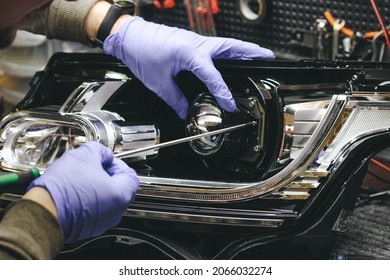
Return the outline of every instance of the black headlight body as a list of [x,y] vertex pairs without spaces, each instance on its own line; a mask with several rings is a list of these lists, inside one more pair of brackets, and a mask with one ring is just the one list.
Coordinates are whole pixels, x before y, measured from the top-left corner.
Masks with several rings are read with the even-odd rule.
[[[150,91],[120,62],[104,55],[96,54],[55,54],[44,71],[37,73],[25,98],[0,122],[2,153],[0,165],[3,170],[21,171],[30,168],[32,161],[43,173],[47,166],[64,152],[88,141],[99,141],[117,153],[184,137],[202,130],[220,126],[229,126],[254,121],[256,125],[207,139],[154,150],[123,159],[139,173],[141,185],[136,199],[124,214],[121,224],[96,240],[74,245],[74,248],[94,248],[104,244],[110,248],[115,244],[121,244],[122,249],[141,243],[151,244],[166,258],[234,258],[252,248],[283,245],[287,241],[308,248],[329,248],[336,232],[345,230],[356,201],[369,157],[390,146],[390,89],[387,84],[390,78],[390,63],[306,61],[293,62],[275,61],[214,61],[231,91],[240,110],[236,114],[222,111],[202,82],[189,72],[181,72],[175,79],[191,105],[189,116],[184,122],[166,104]],[[24,190],[20,189],[2,191],[1,199],[5,202],[17,199]],[[38,156],[32,146],[42,144],[38,138],[49,147]],[[69,245],[70,254],[76,254]]]

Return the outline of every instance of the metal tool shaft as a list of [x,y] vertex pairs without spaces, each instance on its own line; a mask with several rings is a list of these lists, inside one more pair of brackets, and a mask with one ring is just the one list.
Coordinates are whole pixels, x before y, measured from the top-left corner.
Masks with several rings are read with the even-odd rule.
[[142,148],[127,151],[115,154],[114,155],[115,157],[120,158],[136,154],[150,150],[155,149],[162,148],[179,144],[202,138],[203,137],[224,133],[243,128],[249,126],[253,126],[257,124],[256,120],[251,122],[237,125],[220,129],[213,131],[191,136],[186,137],[154,145]]

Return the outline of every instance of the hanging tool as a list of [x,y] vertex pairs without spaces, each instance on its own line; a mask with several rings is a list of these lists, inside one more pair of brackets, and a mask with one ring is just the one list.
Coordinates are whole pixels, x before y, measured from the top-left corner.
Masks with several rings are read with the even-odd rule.
[[0,176],[0,192],[3,188],[14,187],[27,187],[32,181],[40,176],[40,173],[38,169],[34,168],[31,169],[26,171],[15,173],[11,173],[4,175]]
[[208,36],[217,36],[216,31],[211,5],[210,0],[203,0],[203,7],[204,7],[206,11],[205,16],[206,25]]
[[210,4],[211,12],[214,16],[215,15],[219,13],[219,9],[218,0],[210,0]]
[[216,30],[213,17],[213,13],[218,13],[219,11],[218,3],[216,1],[210,2],[210,0],[184,0],[184,4],[187,10],[188,17],[191,30],[201,35],[208,36],[216,36]]
[[154,0],[153,3],[158,9],[164,9],[162,8],[167,9],[174,8],[175,6],[175,1],[173,0]]
[[313,47],[316,60],[317,59],[325,59],[327,58],[326,47],[326,41],[327,23],[325,19],[317,19],[315,23],[314,28],[316,38],[317,39],[313,41]]
[[209,3],[210,5],[209,0],[198,0],[197,12],[198,12],[200,16],[202,29],[202,33],[201,34],[208,36],[216,36],[216,32],[212,13]]
[[255,126],[257,123],[257,121],[252,121],[250,122],[233,126],[220,129],[213,131],[192,136],[185,137],[170,141],[154,145],[147,147],[131,150],[115,154],[114,155],[115,157],[120,158],[128,157],[128,156],[144,152],[150,150],[155,149],[162,148],[179,144],[192,141],[198,139],[209,136],[215,135],[232,131],[246,127],[251,126]]
[[337,58],[339,43],[339,35],[340,31],[345,25],[345,21],[340,19],[338,19],[334,22],[333,27],[333,41],[332,56],[332,60],[334,60]]
[[192,8],[190,0],[184,0],[184,4],[187,10],[188,17],[190,29],[195,32],[196,32],[194,17],[192,12]]
[[199,16],[200,20],[202,29],[201,34],[205,35],[209,35],[207,33],[207,27],[206,18],[207,10],[204,6],[202,0],[198,0],[197,12],[199,13],[200,17]]
[[[348,37],[352,38],[354,37],[356,32],[351,29],[347,28],[348,27],[344,27],[339,31],[343,34]],[[333,16],[331,12],[329,10],[324,12],[324,15],[327,20],[331,26],[333,26],[336,20]],[[365,33],[361,36],[365,39],[371,39],[376,35],[377,35],[379,31],[370,31]],[[390,34],[390,31],[388,31],[388,34]]]
[[186,7],[188,15],[189,22],[191,30],[198,33],[199,34],[204,35],[202,32],[201,19],[197,10],[197,4],[195,1],[197,0],[184,0],[184,4]]

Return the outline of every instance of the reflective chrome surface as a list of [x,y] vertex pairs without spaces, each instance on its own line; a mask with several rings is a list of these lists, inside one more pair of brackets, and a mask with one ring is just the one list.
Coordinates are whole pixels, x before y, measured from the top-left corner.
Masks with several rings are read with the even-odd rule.
[[124,83],[124,81],[109,81],[103,82],[82,83],[69,97],[62,106],[59,111],[59,113],[68,113],[87,112],[91,112],[100,110],[109,99]]
[[[202,94],[191,106],[186,120],[186,132],[187,136],[193,136],[209,132],[220,129],[224,127],[223,118],[223,114],[217,103],[212,98],[212,97],[206,94]],[[190,142],[190,145],[194,151],[200,155],[205,156],[210,155],[218,151],[224,139],[224,134],[216,134],[218,135],[207,136]]]
[[76,125],[62,124],[58,124],[51,122],[23,121],[25,122],[15,123],[7,127],[6,131],[2,133],[1,138],[6,140],[3,149],[3,165],[12,168],[24,167],[28,168],[32,166],[40,168],[45,168],[64,153],[66,151],[77,147],[81,144],[87,142],[87,138],[83,130]]
[[[66,151],[75,148],[88,141],[97,141],[107,146],[117,153],[152,145],[159,143],[159,130],[153,123],[135,124],[126,123],[118,113],[101,110],[104,105],[117,91],[125,83],[122,81],[109,81],[105,82],[82,83],[69,97],[61,107],[58,112],[42,113],[31,111],[23,111],[12,113],[2,120],[0,124],[1,129],[0,142],[3,146],[1,164],[3,168],[11,170],[21,170],[28,169],[34,166],[42,171],[51,163]],[[148,157],[152,157],[158,154],[157,148],[127,159],[134,161],[144,160]]]

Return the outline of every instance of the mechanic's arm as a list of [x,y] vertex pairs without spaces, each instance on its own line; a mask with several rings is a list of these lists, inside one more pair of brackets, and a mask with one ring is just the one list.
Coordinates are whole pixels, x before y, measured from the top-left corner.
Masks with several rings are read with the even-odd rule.
[[0,224],[0,259],[51,259],[55,257],[63,246],[63,235],[56,217],[56,212],[54,204],[51,199],[50,194],[44,188],[35,188],[26,193],[25,198],[13,203],[8,207],[4,216]]
[[91,9],[99,0],[80,0],[76,1],[54,0],[47,6],[44,9],[37,11],[30,15],[30,20],[23,29],[31,32],[44,35],[50,39],[57,39],[78,42],[87,45],[92,46],[91,41],[87,35],[86,30],[86,19]]
[[48,167],[43,175],[32,182],[22,200],[12,204],[8,209],[0,225],[0,258],[13,259],[49,259],[55,257],[61,248],[63,241],[69,243],[100,235],[120,222],[123,213],[133,199],[138,188],[139,183],[136,172],[127,166],[123,161],[113,157],[112,151],[106,147],[96,142],[89,142],[74,150],[66,152],[63,156]]
[[[178,87],[174,79],[177,74],[183,70],[190,71],[204,83],[222,108],[230,112],[236,111],[236,105],[231,93],[219,72],[214,65],[212,59],[235,59],[239,60],[260,59],[267,60],[274,59],[273,52],[256,44],[229,38],[203,36],[191,31],[146,21],[136,16],[123,15],[117,20],[111,31],[111,35],[105,39],[103,47],[105,53],[120,59],[145,86],[154,92],[176,111],[180,118],[185,119],[188,109],[188,101]],[[91,39],[95,38],[99,27],[110,6],[107,2],[102,1],[95,4],[87,17],[86,29],[88,35]]]
[[[184,29],[176,28],[145,21],[140,17],[133,17],[129,15],[122,15],[114,25],[111,31],[111,35],[106,38],[103,48],[105,53],[120,59],[145,86],[154,92],[176,111],[180,118],[184,119],[188,110],[188,102],[173,79],[181,70],[186,70],[195,74],[206,86],[216,99],[222,109],[232,112],[236,110],[236,105],[231,93],[221,75],[214,66],[212,59],[262,59],[267,60],[275,58],[273,52],[256,44],[235,39],[216,37],[206,37]],[[87,43],[93,40],[111,4],[106,1],[99,1],[95,3],[93,0],[70,2],[62,0],[55,0],[51,5],[44,31],[49,38],[65,39]],[[68,35],[63,33],[68,29]],[[77,24],[72,26],[74,20]],[[91,9],[87,12],[87,6]],[[80,13],[78,18],[75,14]],[[83,28],[85,33],[81,33]]]

